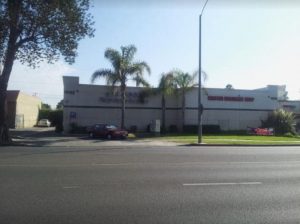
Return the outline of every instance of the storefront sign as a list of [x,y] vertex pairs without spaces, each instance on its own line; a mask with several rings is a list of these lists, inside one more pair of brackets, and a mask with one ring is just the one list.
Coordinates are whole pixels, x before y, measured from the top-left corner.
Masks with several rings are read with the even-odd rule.
[[238,97],[234,96],[235,97],[229,96],[209,96],[206,98],[210,101],[223,101],[240,102],[252,102],[256,99],[253,97],[244,97],[236,96]]
[[[149,102],[144,99],[145,98],[141,93],[137,92],[126,92],[125,95],[125,99],[126,103],[137,104]],[[105,103],[120,103],[122,102],[121,93],[119,92],[114,93],[108,92],[106,92],[103,96],[99,98],[99,101]]]
[[70,112],[69,116],[71,120],[72,119],[76,119],[76,112]]

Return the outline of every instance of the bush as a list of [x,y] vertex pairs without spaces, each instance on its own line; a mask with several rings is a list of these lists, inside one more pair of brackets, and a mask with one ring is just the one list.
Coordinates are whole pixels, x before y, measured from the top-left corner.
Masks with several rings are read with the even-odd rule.
[[63,124],[61,123],[62,124],[57,124],[55,127],[55,132],[59,133],[63,132]]
[[293,133],[288,133],[284,134],[284,137],[295,137],[295,134]]
[[150,133],[151,131],[151,124],[148,124],[146,130],[146,132]]
[[79,126],[77,123],[71,123],[70,126],[70,133],[73,134],[87,134],[87,127],[83,126]]
[[54,110],[49,113],[49,118],[48,118],[50,121],[52,126],[62,126],[63,122],[63,110]]
[[224,135],[249,135],[248,131],[246,130],[229,130],[227,131],[222,131],[220,132]]
[[131,125],[133,126],[130,126],[129,132],[132,133],[136,133],[137,131],[137,126],[135,125]]
[[293,127],[295,116],[294,118],[294,114],[291,112],[286,111],[282,109],[280,109],[275,111],[270,114],[269,115],[265,121],[262,121],[262,128],[274,128],[275,134],[276,135],[283,135],[289,133],[293,134],[293,136],[296,132],[295,131],[294,125]]
[[169,132],[172,133],[177,133],[178,131],[178,129],[176,125],[170,125],[169,128]]
[[39,110],[38,121],[42,119],[46,119],[51,120],[49,119],[51,110],[47,109],[41,109]]
[[[204,125],[203,124],[202,129],[203,134],[218,134],[222,131],[221,130],[219,125]],[[183,132],[186,133],[197,134],[198,132],[198,125],[185,125],[183,128]]]
[[297,122],[296,125],[295,129],[296,127],[296,132],[299,132],[300,130],[300,122]]
[[196,125],[184,125],[183,128],[182,132],[183,131],[185,133],[191,133],[195,134],[198,133],[198,126]]

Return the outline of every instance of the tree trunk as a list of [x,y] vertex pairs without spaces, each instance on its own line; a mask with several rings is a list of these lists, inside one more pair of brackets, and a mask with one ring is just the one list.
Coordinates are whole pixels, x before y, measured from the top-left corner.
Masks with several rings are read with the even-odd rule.
[[19,33],[17,26],[19,18],[20,5],[20,1],[9,1],[8,7],[10,20],[10,30],[9,39],[7,44],[7,48],[5,53],[4,64],[2,74],[0,74],[0,144],[10,144],[11,140],[8,127],[6,123],[6,95],[9,78],[12,70],[16,52],[17,50],[17,45],[16,45]]
[[165,134],[166,130],[166,120],[165,116],[166,118],[165,114],[166,114],[165,96],[163,93],[162,96],[161,104],[162,110],[162,131],[161,129],[162,134]]
[[4,68],[2,73],[0,77],[0,144],[7,144],[11,142],[9,131],[8,127],[6,123],[6,96],[8,83],[11,72],[13,65],[15,53],[14,50],[11,50],[8,48],[4,65]]
[[11,142],[11,138],[10,138],[8,126],[7,126],[5,121],[6,113],[6,92],[7,86],[3,85],[2,77],[1,75],[0,84],[0,145],[3,145],[8,144]]
[[181,123],[181,129],[182,133],[185,125],[185,91],[183,91],[182,94],[182,110],[181,114],[182,112]]
[[121,88],[121,102],[122,100],[121,105],[121,128],[124,129],[125,127],[125,111],[126,95],[126,89],[125,85],[122,85]]

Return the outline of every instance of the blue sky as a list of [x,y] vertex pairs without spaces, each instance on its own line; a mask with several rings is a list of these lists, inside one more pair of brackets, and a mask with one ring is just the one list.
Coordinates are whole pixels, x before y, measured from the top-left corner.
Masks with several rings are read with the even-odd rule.
[[[177,68],[193,73],[198,67],[199,14],[204,1],[155,1],[139,1],[129,0],[124,2],[116,0],[108,1],[96,1],[91,11],[95,21],[95,37],[91,39],[87,38],[80,42],[76,61],[72,66],[60,61],[52,65],[42,63],[40,68],[34,70],[16,63],[10,80],[9,89],[20,89],[30,94],[36,94],[45,102],[54,106],[63,97],[62,76],[67,75],[80,76],[80,83],[89,83],[91,74],[98,68],[106,68],[110,66],[104,57],[104,52],[107,47],[118,49],[123,45],[135,44],[138,49],[135,60],[144,60],[149,64],[152,70],[151,76],[145,78],[155,87],[157,84],[161,73]],[[209,0],[203,16],[202,25],[202,65],[209,77],[204,86],[222,88],[231,83],[235,89],[253,89],[263,87],[269,84],[287,85],[290,99],[300,99],[300,88],[298,82],[300,75],[300,5],[293,1],[288,1],[284,5],[278,1],[259,1]],[[104,80],[98,82],[98,84],[105,84]]]

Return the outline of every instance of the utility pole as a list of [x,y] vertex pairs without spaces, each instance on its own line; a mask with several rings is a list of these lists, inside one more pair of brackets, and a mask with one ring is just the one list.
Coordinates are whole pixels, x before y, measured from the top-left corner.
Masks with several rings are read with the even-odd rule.
[[204,10],[208,2],[208,0],[206,0],[206,1],[203,7],[199,16],[199,76],[198,95],[198,144],[200,144],[203,142],[202,139],[202,120],[203,108],[201,96],[202,96],[201,92],[202,86],[202,66],[201,61],[202,63],[201,45],[202,44],[201,37],[202,33],[201,35],[202,15]]

